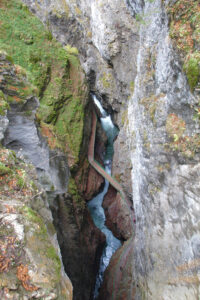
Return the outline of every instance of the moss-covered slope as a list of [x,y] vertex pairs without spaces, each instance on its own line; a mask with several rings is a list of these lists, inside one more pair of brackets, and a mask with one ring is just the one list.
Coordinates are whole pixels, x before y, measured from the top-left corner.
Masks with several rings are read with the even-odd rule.
[[[55,231],[52,221],[52,217],[47,205],[45,194],[38,183],[36,172],[34,167],[17,158],[14,152],[5,148],[0,145],[0,242],[0,299],[23,299],[21,298],[33,299],[34,297],[46,299],[71,299],[72,295],[72,288],[69,279],[61,271],[61,262],[58,255],[59,251],[54,237]],[[34,92],[34,88],[27,80],[25,70],[17,65],[13,65],[11,58],[5,52],[0,52],[0,121],[6,117],[7,111],[10,107],[18,107],[21,112],[28,118],[34,118],[35,110],[37,106],[37,99],[33,96]]]
[[[21,1],[17,0],[6,1],[2,0],[0,6],[0,21],[1,25],[0,38],[0,49],[5,50],[10,58],[11,56],[15,65],[19,65],[19,72],[21,72],[21,67],[25,69],[29,80],[35,89],[32,86],[32,91],[37,93],[41,104],[37,116],[42,128],[42,133],[47,136],[50,147],[54,148],[59,147],[69,154],[69,163],[72,168],[79,162],[79,156],[83,138],[83,130],[84,114],[87,96],[87,88],[84,81],[84,75],[79,64],[77,49],[68,45],[63,48],[52,36],[50,32],[44,28],[44,26],[27,8]],[[22,85],[21,88],[24,94],[26,91]]]

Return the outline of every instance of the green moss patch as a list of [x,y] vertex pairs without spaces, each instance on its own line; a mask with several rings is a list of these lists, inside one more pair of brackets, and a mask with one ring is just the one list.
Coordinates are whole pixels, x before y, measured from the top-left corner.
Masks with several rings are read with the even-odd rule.
[[85,200],[81,197],[76,184],[74,179],[72,177],[69,179],[68,190],[68,191],[71,196],[73,201],[73,205],[75,209],[77,215],[82,218],[84,210],[85,210]]
[[66,57],[66,52],[51,36],[47,30],[45,30],[44,26],[34,15],[30,13],[26,6],[21,1],[15,0],[10,0],[12,1],[5,2],[3,7],[0,11],[0,20],[1,24],[0,39],[0,48],[6,51],[15,64],[19,65],[26,69],[28,72],[29,81],[38,87],[38,93],[40,94],[48,79],[48,74],[50,70],[50,66],[55,63],[66,65],[68,61]]
[[57,254],[55,248],[52,246],[51,246],[47,248],[47,252],[46,253],[48,258],[52,260],[56,268],[56,272],[58,276],[60,275],[61,265],[60,259]]
[[[11,57],[16,66],[16,73],[21,80],[17,82],[11,78],[6,78],[7,88],[7,102],[11,102],[15,101],[19,102],[25,99],[30,95],[36,92],[40,99],[41,104],[37,114],[38,120],[41,124],[43,134],[47,133],[46,136],[51,148],[58,147],[69,154],[70,167],[72,167],[78,163],[83,136],[83,124],[85,105],[87,94],[87,89],[84,80],[84,76],[80,66],[77,49],[68,45],[64,47],[55,40],[49,31],[45,29],[44,25],[35,17],[21,1],[17,0],[13,0],[5,2],[0,11],[0,21],[1,25],[0,40],[0,48],[7,52],[7,56]],[[33,86],[24,85],[24,72],[27,73],[28,78]],[[1,100],[0,107],[0,114],[4,114],[6,104]],[[3,66],[1,71],[5,71],[5,66]],[[7,68],[12,68],[9,64]]]
[[[28,240],[27,239],[28,247],[32,250],[35,257],[37,263],[41,264],[42,268],[50,268],[52,272],[49,276],[55,285],[60,280],[61,272],[61,263],[59,258],[55,249],[50,242],[46,227],[42,218],[33,210],[30,207],[26,206],[21,209],[22,216],[26,219],[26,230],[30,236]],[[28,227],[32,224],[31,228]]]
[[[44,92],[41,102],[41,106],[38,112],[38,117],[40,121],[44,121],[41,124],[43,134],[48,138],[51,147],[59,147],[69,154],[69,163],[71,167],[78,163],[83,136],[84,116],[84,109],[85,111],[84,103],[85,93],[83,81],[78,82],[74,89],[70,70],[66,71],[57,69],[55,72],[56,76],[52,79]],[[74,68],[76,72],[79,73],[79,68],[72,66],[70,68]],[[81,76],[77,74],[77,78]]]
[[1,176],[7,174],[11,173],[11,169],[10,168],[5,166],[4,164],[0,162],[0,174]]
[[7,110],[9,109],[9,105],[7,101],[6,102],[6,98],[3,92],[0,90],[0,115],[3,116],[5,115]]
[[0,115],[5,115],[7,110],[10,108],[10,103],[15,103],[17,102],[22,103],[26,101],[28,97],[29,97],[35,94],[35,88],[27,81],[26,72],[19,67],[18,65],[14,65],[8,60],[8,56],[7,55],[4,51],[0,51],[0,77],[1,75],[0,84]]
[[65,139],[68,145],[72,151],[74,155],[75,163],[79,162],[78,161],[80,148],[81,146],[83,135],[84,115],[83,110],[83,106],[79,98],[71,98],[61,112],[58,117],[57,121],[55,125],[56,131],[60,137]]
[[47,232],[42,219],[36,212],[29,207],[28,206],[24,206],[22,210],[24,215],[28,218],[28,220],[35,223],[39,225],[41,230],[44,234]]
[[33,183],[29,176],[28,172],[31,172],[30,166],[24,163],[17,159],[15,155],[11,150],[0,148],[0,195],[3,199],[3,197],[8,197],[12,199],[12,197],[24,200],[26,197],[32,197],[37,191],[37,187]]
[[194,91],[195,87],[198,85],[200,74],[200,53],[195,53],[188,55],[187,59],[184,64],[184,70],[187,76],[189,85],[190,85],[191,91]]
[[174,45],[175,44],[181,55],[183,61],[184,69],[186,73],[191,90],[194,91],[195,87],[199,85],[200,75],[200,57],[199,53],[200,41],[200,8],[199,1],[195,0],[194,1],[188,0],[178,0],[168,8],[168,11],[171,19],[170,28],[170,34],[171,38],[175,41]]
[[130,91],[132,95],[134,93],[135,85],[134,81],[131,81],[130,84]]
[[110,88],[111,88],[113,79],[112,76],[112,75],[113,74],[109,73],[104,72],[102,76],[101,78],[100,76],[100,81],[102,82],[103,88],[107,89]]

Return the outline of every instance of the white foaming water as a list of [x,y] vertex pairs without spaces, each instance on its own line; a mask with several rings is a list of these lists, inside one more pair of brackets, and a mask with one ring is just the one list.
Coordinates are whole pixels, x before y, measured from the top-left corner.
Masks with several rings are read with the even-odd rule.
[[111,129],[112,128],[114,128],[114,124],[112,122],[110,115],[105,117],[99,118],[101,119],[101,123],[104,130],[105,131],[107,131]]
[[[94,300],[98,297],[100,287],[103,281],[103,275],[109,263],[112,256],[121,245],[121,242],[113,236],[112,232],[106,227],[105,222],[106,220],[104,210],[102,206],[103,200],[108,190],[109,183],[106,179],[103,191],[96,196],[88,203],[88,207],[94,222],[97,227],[105,234],[106,238],[106,243],[100,260],[100,264],[99,271],[97,275],[95,288],[94,295]],[[101,124],[108,138],[105,156],[104,157],[104,164],[106,172],[111,175],[112,162],[113,150],[113,141],[116,136],[118,132],[117,128],[113,125],[111,118],[103,108],[98,100],[94,94],[93,97],[95,103],[99,109],[102,115],[101,120]]]
[[106,117],[107,115],[106,111],[104,110],[100,102],[94,94],[92,95],[93,99],[93,100],[95,104],[99,109],[102,115],[102,117]]

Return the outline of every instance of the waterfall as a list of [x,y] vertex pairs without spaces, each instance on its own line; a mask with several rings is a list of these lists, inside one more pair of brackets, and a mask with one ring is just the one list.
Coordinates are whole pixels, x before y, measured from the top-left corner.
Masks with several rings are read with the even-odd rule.
[[98,108],[99,109],[102,116],[103,117],[107,117],[107,113],[102,106],[100,102],[97,98],[96,95],[92,94],[93,100],[95,104]]
[[[95,224],[106,236],[106,244],[104,248],[102,256],[100,260],[100,266],[98,274],[96,280],[94,295],[94,299],[96,299],[98,295],[100,287],[103,281],[103,275],[109,263],[112,256],[115,252],[121,245],[121,243],[118,239],[114,237],[111,231],[106,227],[105,222],[106,220],[104,210],[102,204],[104,197],[108,190],[109,183],[106,179],[103,191],[91,200],[88,204],[88,208]],[[99,109],[101,113],[102,117],[100,118],[102,127],[107,135],[108,140],[107,144],[106,151],[104,158],[105,171],[109,174],[111,174],[112,159],[113,153],[113,142],[118,133],[117,129],[112,122],[111,118],[103,108],[98,100],[94,94],[93,97],[94,102]]]

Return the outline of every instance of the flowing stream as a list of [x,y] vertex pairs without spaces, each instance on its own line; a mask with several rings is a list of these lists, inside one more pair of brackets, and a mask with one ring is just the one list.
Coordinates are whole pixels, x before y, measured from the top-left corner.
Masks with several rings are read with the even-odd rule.
[[[105,219],[106,221],[104,210],[102,204],[104,197],[108,190],[109,183],[106,179],[103,191],[96,196],[88,203],[88,207],[94,222],[97,227],[105,234],[106,238],[106,244],[104,248],[102,256],[100,260],[100,266],[98,274],[96,280],[94,295],[94,299],[96,299],[98,295],[100,286],[101,286],[103,280],[103,276],[104,272],[108,265],[112,256],[115,252],[121,245],[121,243],[118,239],[114,237],[111,231],[107,228],[105,224]],[[104,156],[104,161],[105,171],[109,174],[111,174],[112,159],[113,153],[113,142],[118,133],[118,129],[113,125],[111,118],[103,108],[98,100],[94,94],[93,99],[95,104],[99,109],[101,113],[102,117],[100,118],[102,127],[105,132],[108,139],[106,148],[106,152]]]

